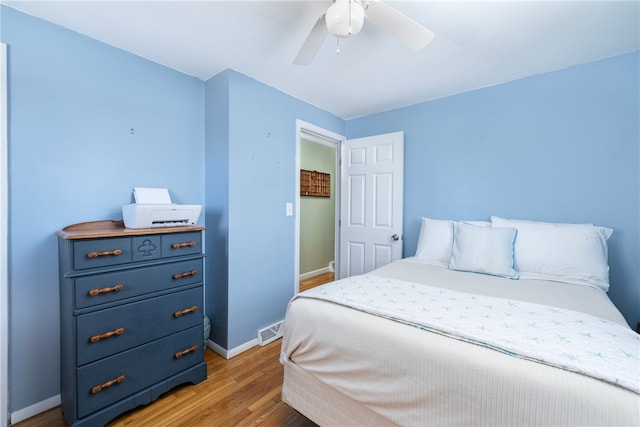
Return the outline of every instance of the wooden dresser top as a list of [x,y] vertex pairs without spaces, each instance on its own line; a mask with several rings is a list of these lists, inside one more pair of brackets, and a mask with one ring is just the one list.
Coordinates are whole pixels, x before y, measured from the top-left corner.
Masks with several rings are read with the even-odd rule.
[[109,237],[128,236],[155,234],[162,234],[179,232],[200,231],[205,230],[205,227],[197,226],[187,226],[137,229],[129,229],[125,227],[122,220],[117,221],[111,220],[101,220],[70,225],[55,233],[60,237],[69,240]]

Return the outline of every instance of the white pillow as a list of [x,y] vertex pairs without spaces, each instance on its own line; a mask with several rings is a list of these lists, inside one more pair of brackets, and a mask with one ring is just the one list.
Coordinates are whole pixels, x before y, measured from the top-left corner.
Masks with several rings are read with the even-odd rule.
[[530,278],[560,281],[573,284],[594,286],[607,292],[609,286],[609,276],[607,239],[611,236],[613,230],[609,228],[596,226],[589,224],[565,224],[506,219],[492,216],[492,227],[515,227],[518,231],[514,249],[515,267],[518,271],[522,280]]
[[448,220],[441,220],[426,218],[422,218],[422,223],[417,246],[415,257],[428,264],[443,267],[448,267],[451,255],[451,251],[453,234],[452,221]]
[[518,275],[514,268],[514,242],[516,238],[516,228],[496,228],[466,224],[461,222],[453,222],[454,234],[452,252],[449,267],[454,270],[466,271],[487,274],[516,279]]

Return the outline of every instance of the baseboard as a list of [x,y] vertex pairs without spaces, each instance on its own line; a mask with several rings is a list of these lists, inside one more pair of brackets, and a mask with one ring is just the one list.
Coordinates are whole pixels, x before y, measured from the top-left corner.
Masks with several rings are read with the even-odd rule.
[[207,347],[209,348],[227,360],[232,358],[258,345],[258,340],[256,338],[232,349],[228,350],[214,342],[209,339],[207,341]]
[[301,274],[299,276],[299,280],[303,280],[322,274],[332,272],[334,271],[334,263],[332,260],[329,265],[327,267],[320,269]]
[[10,413],[10,425],[12,425],[25,420],[55,407],[60,406],[61,402],[61,397],[59,394],[50,398],[14,412]]

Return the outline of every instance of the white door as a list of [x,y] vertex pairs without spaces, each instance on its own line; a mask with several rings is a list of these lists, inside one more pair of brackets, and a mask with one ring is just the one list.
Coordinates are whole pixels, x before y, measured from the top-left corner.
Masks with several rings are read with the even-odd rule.
[[402,257],[403,203],[403,194],[404,132],[386,134],[343,141],[342,147],[340,237],[340,250],[339,279],[365,273]]

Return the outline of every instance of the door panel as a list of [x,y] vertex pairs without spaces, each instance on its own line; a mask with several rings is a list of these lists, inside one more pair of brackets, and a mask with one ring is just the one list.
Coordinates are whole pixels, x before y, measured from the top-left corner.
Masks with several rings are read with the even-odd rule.
[[348,268],[348,273],[346,277],[350,276],[364,273],[364,263],[365,247],[364,242],[357,242],[353,241],[348,243],[347,259],[346,262],[342,262],[341,265],[346,265]]
[[392,173],[374,175],[374,188],[373,192],[374,218],[373,222],[375,227],[380,228],[380,227],[393,228],[393,207],[389,201],[393,199],[393,175]]
[[340,235],[340,265],[339,278],[365,273],[402,257],[402,244],[403,172],[403,155],[404,135],[402,131],[393,133],[344,141],[342,147],[342,185]]
[[380,267],[393,261],[393,256],[392,245],[374,245],[374,268]]
[[349,196],[352,201],[348,206],[349,212],[348,216],[349,220],[348,224],[351,227],[365,227],[365,200],[366,188],[365,190],[366,178],[364,175],[354,175],[349,177],[349,185],[348,192]]

